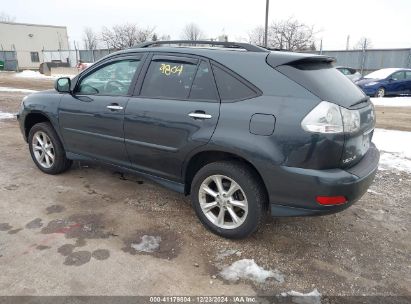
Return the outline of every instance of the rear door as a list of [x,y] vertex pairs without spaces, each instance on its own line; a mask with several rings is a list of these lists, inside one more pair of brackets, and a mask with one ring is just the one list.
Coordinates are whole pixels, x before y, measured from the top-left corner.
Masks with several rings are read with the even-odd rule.
[[140,84],[136,88],[135,95],[130,98],[125,113],[124,131],[126,148],[135,169],[176,181],[181,180],[181,169],[183,161],[188,153],[199,146],[207,144],[211,137],[218,121],[220,104],[212,72],[208,61],[200,58],[188,56],[154,54],[146,68],[144,79],[139,80]]
[[84,155],[111,163],[130,166],[130,163],[125,149],[123,128],[124,116],[124,110],[134,87],[136,77],[138,73],[141,60],[141,55],[116,58],[103,63],[95,67],[81,76],[72,94],[64,94],[59,106],[59,122],[62,135],[68,152]]

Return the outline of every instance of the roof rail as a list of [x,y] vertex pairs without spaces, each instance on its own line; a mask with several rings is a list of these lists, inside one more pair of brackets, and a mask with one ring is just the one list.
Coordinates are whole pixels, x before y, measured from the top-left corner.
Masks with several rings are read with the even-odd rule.
[[247,51],[254,52],[268,52],[268,50],[264,48],[247,43],[231,42],[212,41],[202,40],[170,40],[168,41],[155,41],[145,42],[137,45],[132,48],[143,48],[156,46],[166,44],[178,44],[203,45],[218,46],[222,46],[225,48],[243,49]]

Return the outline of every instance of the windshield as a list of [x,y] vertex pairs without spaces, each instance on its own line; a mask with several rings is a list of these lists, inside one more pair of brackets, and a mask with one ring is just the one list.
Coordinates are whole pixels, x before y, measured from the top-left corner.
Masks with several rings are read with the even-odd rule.
[[382,69],[377,71],[376,71],[369,74],[365,76],[364,77],[364,78],[373,79],[384,79],[386,78],[394,72],[398,70],[392,69]]

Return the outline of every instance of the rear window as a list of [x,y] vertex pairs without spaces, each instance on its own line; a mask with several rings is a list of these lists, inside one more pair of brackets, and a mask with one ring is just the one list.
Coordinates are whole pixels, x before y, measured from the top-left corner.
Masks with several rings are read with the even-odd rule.
[[288,65],[278,66],[276,69],[320,98],[325,101],[334,102],[346,107],[348,107],[366,97],[362,91],[354,83],[333,67],[331,63],[323,62],[299,62]]
[[257,95],[255,91],[248,87],[248,86],[238,79],[222,69],[214,65],[213,66],[214,74],[221,100],[222,101],[235,101],[247,99],[255,97]]

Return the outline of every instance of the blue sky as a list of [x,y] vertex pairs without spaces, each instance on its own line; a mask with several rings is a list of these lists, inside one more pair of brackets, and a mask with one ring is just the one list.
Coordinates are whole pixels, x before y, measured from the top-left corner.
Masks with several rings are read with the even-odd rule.
[[[136,23],[142,26],[154,26],[158,35],[167,34],[174,39],[180,38],[182,29],[186,23],[193,22],[197,23],[205,33],[207,37],[216,37],[224,33],[228,35],[230,40],[247,39],[249,30],[264,23],[265,5],[265,0],[206,0],[202,1],[188,0],[143,0],[128,1],[124,0],[82,0],[59,1],[51,0],[15,0],[13,1],[3,1],[0,11],[16,17],[16,22],[61,25],[67,26],[70,40],[81,41],[83,29],[88,26],[99,32],[102,27],[128,22]],[[374,48],[392,48],[411,47],[411,36],[408,32],[411,27],[411,0],[312,0],[308,1],[300,0],[291,0],[285,1],[271,0],[270,9],[270,20],[279,20],[291,17],[310,25],[314,25],[318,32],[317,37],[317,46],[322,38],[324,49],[345,49],[348,34],[352,45],[363,36],[369,37]]]

